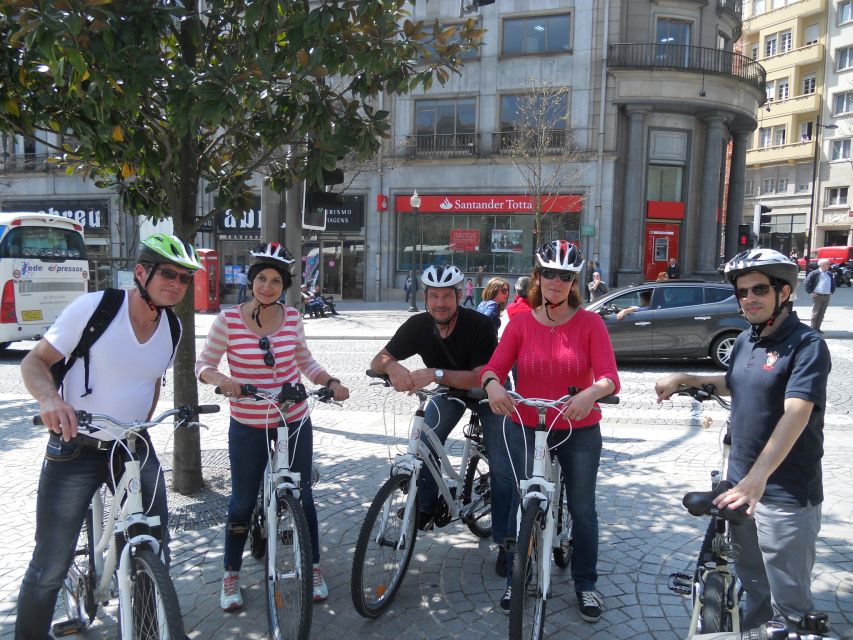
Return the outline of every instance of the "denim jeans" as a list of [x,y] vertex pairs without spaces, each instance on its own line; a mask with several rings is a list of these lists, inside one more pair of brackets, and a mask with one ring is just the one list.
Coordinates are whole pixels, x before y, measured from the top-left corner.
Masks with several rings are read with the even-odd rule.
[[[568,510],[572,518],[572,529],[573,549],[571,564],[571,571],[576,592],[594,590],[597,580],[598,537],[598,519],[595,502],[597,476],[602,448],[602,439],[599,423],[591,426],[574,430],[566,440],[567,431],[553,431],[549,437],[549,446],[560,445],[551,453],[559,459],[565,486]],[[522,434],[515,432],[509,446],[525,448],[522,436],[527,440],[527,456],[526,471],[528,475],[532,471],[534,436],[533,430],[525,428]],[[518,501],[517,497],[512,505],[513,513],[517,512]],[[512,568],[510,563],[507,584],[511,583]]]
[[495,543],[504,547],[507,535],[511,532],[514,538],[516,532],[516,514],[518,502],[518,486],[516,475],[520,481],[524,476],[524,444],[520,427],[510,420],[494,414],[486,403],[481,403],[479,410],[480,421],[482,425],[489,463],[491,492],[492,538]]
[[[243,553],[248,536],[248,531],[251,515],[256,505],[268,459],[269,443],[275,440],[278,431],[247,426],[231,418],[229,430],[229,457],[231,469],[231,491],[225,535],[224,570],[237,571],[241,570]],[[291,470],[301,474],[300,497],[309,528],[313,562],[318,564],[320,557],[317,514],[311,487],[313,444],[312,424],[309,417],[304,423],[296,422],[288,423],[290,461]]]
[[[37,498],[35,544],[32,558],[24,577],[19,595],[15,640],[47,640],[58,593],[73,559],[77,539],[92,497],[102,484],[110,479],[110,452],[85,448],[76,443],[63,442],[59,436],[51,434],[40,476]],[[164,552],[167,567],[169,562],[166,494],[165,483],[158,459],[152,447],[147,460],[141,470],[143,505],[150,514],[159,515],[165,543]],[[136,449],[143,460],[146,452],[144,443],[139,443]]]

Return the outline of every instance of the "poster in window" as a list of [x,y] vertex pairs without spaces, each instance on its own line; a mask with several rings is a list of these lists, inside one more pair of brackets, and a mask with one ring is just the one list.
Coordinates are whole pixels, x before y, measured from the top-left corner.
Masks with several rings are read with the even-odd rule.
[[479,251],[480,237],[480,229],[450,229],[450,250],[456,252],[474,252]]
[[508,229],[498,230],[492,230],[491,247],[492,253],[501,253],[505,252],[522,253],[523,230]]

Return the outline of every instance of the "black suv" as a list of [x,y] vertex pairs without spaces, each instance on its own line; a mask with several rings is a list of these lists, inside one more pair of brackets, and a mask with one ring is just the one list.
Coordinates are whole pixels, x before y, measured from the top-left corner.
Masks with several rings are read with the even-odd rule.
[[[684,280],[672,280],[634,285],[613,291],[587,306],[588,310],[599,313],[607,326],[617,359],[688,358],[711,357],[717,366],[726,370],[736,336],[750,325],[740,316],[733,289],[729,284]],[[617,313],[622,309],[644,306],[640,296],[651,292],[651,300],[647,309],[638,310],[618,320]]]

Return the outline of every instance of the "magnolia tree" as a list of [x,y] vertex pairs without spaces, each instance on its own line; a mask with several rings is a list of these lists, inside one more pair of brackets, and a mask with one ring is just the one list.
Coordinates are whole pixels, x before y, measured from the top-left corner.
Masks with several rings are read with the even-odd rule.
[[528,82],[528,90],[522,95],[505,97],[509,101],[507,115],[511,117],[512,124],[511,128],[504,127],[501,133],[501,145],[504,153],[508,154],[521,177],[528,195],[532,198],[534,218],[534,247],[545,240],[542,235],[543,215],[551,213],[546,206],[550,199],[569,193],[577,193],[577,172],[575,163],[579,160],[579,154],[575,146],[569,118],[570,89],[545,83],[539,84],[532,77]]
[[[388,112],[375,108],[380,93],[399,94],[445,82],[458,67],[463,52],[478,45],[482,34],[473,20],[449,28],[412,20],[404,0],[344,0],[316,5],[305,0],[206,0],[202,2],[139,0],[16,0],[0,4],[0,129],[42,141],[69,170],[90,178],[100,187],[118,189],[124,211],[157,220],[171,218],[176,235],[190,242],[205,219],[225,209],[240,211],[250,206],[252,175],[261,172],[274,190],[282,191],[298,179],[322,184],[323,169],[332,170],[340,156],[373,157],[390,128]],[[178,308],[185,332],[175,361],[175,403],[198,402],[194,375],[195,341],[192,303],[189,295]],[[176,432],[173,489],[189,494],[203,485],[198,429],[182,429]],[[213,193],[214,209],[199,216],[199,191]]]

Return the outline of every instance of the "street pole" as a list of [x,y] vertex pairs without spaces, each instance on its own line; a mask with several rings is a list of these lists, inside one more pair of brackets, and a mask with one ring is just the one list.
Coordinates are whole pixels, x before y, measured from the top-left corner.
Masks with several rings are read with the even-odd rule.
[[418,213],[421,203],[421,199],[416,189],[410,199],[410,203],[413,213],[413,227],[410,276],[411,278],[411,290],[410,288],[411,301],[408,312],[418,312],[417,301],[417,292],[418,288],[417,279],[417,272],[415,268],[415,242],[418,237]]

